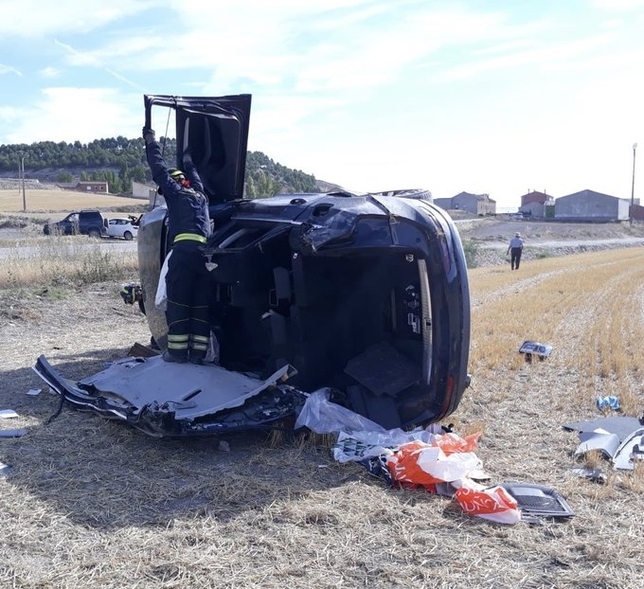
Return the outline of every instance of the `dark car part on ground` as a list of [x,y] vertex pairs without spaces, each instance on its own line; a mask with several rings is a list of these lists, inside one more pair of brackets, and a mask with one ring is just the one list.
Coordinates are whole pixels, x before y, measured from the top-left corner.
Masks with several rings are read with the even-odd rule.
[[[215,366],[182,365],[164,363],[160,356],[144,358],[126,358],[116,362],[100,373],[75,383],[63,377],[52,367],[44,356],[39,356],[34,371],[63,399],[77,409],[91,411],[107,418],[126,422],[149,435],[157,437],[174,437],[214,435],[234,431],[272,427],[299,412],[307,395],[283,382],[293,369],[286,367],[265,379],[230,372]],[[171,392],[164,396],[163,388],[166,381],[173,382]]]
[[[60,391],[71,402],[140,426],[140,418],[151,413],[159,418],[154,427],[141,428],[151,434],[180,435],[189,433],[188,416],[177,432],[174,407],[196,402],[191,395],[197,390],[199,406],[209,407],[212,432],[229,412],[246,411],[228,406],[222,415],[213,412],[239,381],[249,375],[261,382],[289,367],[289,386],[275,385],[245,401],[268,415],[285,407],[295,411],[303,394],[326,386],[337,391],[333,400],[387,428],[420,426],[441,420],[456,409],[469,382],[470,300],[465,256],[456,227],[446,212],[430,203],[427,191],[406,190],[359,194],[344,191],[321,194],[291,194],[253,200],[243,200],[244,170],[250,110],[250,95],[215,98],[145,96],[146,126],[150,126],[154,106],[174,109],[178,152],[176,166],[181,168],[180,153],[189,148],[208,195],[214,231],[204,250],[211,269],[211,332],[219,347],[218,366],[165,365],[160,358],[147,359],[147,374],[154,377],[154,399],[131,397],[132,382],[116,370],[97,380],[87,379]],[[169,250],[166,207],[156,207],[141,218],[138,239],[139,272],[145,312],[153,338],[163,350],[168,339],[165,315],[154,304],[162,263]],[[196,368],[202,369],[214,388],[194,381]],[[114,400],[128,399],[127,410],[113,412]],[[92,380],[91,395],[85,386]]]
[[106,236],[108,227],[108,221],[98,210],[82,210],[77,212],[73,212],[69,214],[63,219],[57,222],[52,222],[46,223],[43,227],[43,233],[46,235],[54,234],[65,235],[70,235],[81,234],[96,238]]

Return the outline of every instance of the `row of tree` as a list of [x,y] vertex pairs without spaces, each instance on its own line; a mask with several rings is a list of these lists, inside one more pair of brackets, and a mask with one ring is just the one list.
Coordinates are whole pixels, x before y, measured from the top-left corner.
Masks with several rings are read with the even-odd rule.
[[[115,138],[98,139],[86,144],[77,141],[73,143],[44,141],[31,144],[14,144],[0,145],[0,174],[4,176],[17,174],[20,164],[24,160],[25,176],[47,182],[70,183],[77,181],[107,181],[112,194],[127,194],[131,192],[132,181],[145,183],[151,181],[151,174],[145,158],[145,146],[142,138],[130,139],[119,136]],[[261,152],[247,152],[245,194],[249,198],[270,196],[280,193],[318,192],[315,176],[278,164]],[[174,162],[176,158],[176,140],[161,138],[165,157],[168,162]]]

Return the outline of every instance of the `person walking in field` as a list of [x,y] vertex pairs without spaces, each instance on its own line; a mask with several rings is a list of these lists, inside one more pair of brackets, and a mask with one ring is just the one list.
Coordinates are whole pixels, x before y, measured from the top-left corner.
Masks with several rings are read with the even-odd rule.
[[520,232],[516,232],[514,237],[510,240],[508,248],[506,253],[509,253],[511,257],[511,270],[519,269],[520,262],[524,243],[521,237]]

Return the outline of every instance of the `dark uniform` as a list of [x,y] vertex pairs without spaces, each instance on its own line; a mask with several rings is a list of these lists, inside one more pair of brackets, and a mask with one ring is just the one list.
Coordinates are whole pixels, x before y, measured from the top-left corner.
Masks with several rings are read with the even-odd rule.
[[147,158],[154,179],[163,194],[168,208],[169,230],[169,239],[172,244],[172,254],[169,260],[166,278],[167,301],[166,316],[168,327],[168,349],[164,357],[167,361],[183,362],[189,360],[200,364],[206,356],[210,340],[209,310],[210,298],[210,281],[203,250],[212,229],[208,209],[208,200],[203,191],[203,184],[190,158],[184,159],[185,177],[180,171],[169,169],[151,130],[144,130]]

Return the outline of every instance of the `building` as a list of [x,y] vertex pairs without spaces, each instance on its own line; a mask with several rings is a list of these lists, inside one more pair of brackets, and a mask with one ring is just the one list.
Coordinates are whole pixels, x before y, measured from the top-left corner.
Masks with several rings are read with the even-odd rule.
[[496,201],[490,199],[488,194],[473,194],[466,192],[462,192],[450,198],[438,198],[434,199],[434,204],[446,210],[463,210],[471,213],[475,215],[483,216],[496,214]]
[[590,221],[603,222],[627,220],[629,216],[630,199],[623,199],[587,189],[555,199],[555,219],[566,221]]
[[519,212],[526,216],[533,218],[542,219],[549,215],[546,215],[547,207],[554,206],[555,199],[545,192],[535,191],[527,191],[529,192],[521,196],[521,205],[519,209]]
[[78,182],[59,182],[55,185],[64,190],[76,191],[88,193],[109,194],[108,182],[104,181],[80,181]]
[[635,203],[631,209],[630,215],[631,215],[633,220],[638,221],[644,221],[644,206],[639,205],[639,199],[635,199]]
[[76,186],[76,191],[107,194],[109,192],[108,187],[108,182],[104,181],[80,181]]
[[151,185],[132,181],[131,184],[132,196],[135,198],[143,198],[148,200],[153,205],[156,194],[156,186]]

